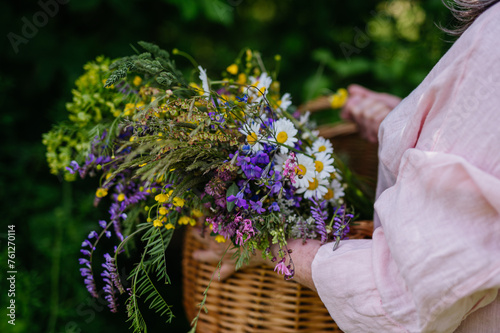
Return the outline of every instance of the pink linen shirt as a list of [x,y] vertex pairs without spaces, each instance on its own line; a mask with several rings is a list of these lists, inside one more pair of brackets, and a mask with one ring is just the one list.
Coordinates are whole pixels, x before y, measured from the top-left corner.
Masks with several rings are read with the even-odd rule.
[[483,13],[442,58],[424,80],[384,121],[379,132],[380,150],[379,178],[375,206],[375,229],[372,240],[344,240],[336,251],[332,251],[332,244],[326,244],[319,249],[312,264],[313,280],[320,296],[333,318],[343,331],[356,333],[425,332],[445,333],[449,332],[500,333],[500,298],[497,293],[500,286],[500,2]]

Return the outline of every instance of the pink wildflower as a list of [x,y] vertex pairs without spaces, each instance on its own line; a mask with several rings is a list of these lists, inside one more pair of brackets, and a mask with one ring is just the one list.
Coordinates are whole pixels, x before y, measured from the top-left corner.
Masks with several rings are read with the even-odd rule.
[[243,238],[243,233],[241,233],[238,229],[236,232],[236,239],[235,243],[238,245],[243,245],[245,242]]
[[297,166],[296,161],[296,157],[294,152],[291,152],[288,158],[285,162],[285,163],[283,171],[283,175],[285,178],[289,178],[293,185],[294,183],[295,185],[295,178]]
[[283,259],[279,261],[277,265],[275,267],[274,271],[276,271],[280,274],[285,274],[283,275],[288,276],[292,273],[290,271],[284,262],[284,257]]
[[243,219],[244,226],[242,231],[250,236],[252,236],[256,233],[255,232],[252,225],[252,221],[249,219],[245,219],[244,221]]

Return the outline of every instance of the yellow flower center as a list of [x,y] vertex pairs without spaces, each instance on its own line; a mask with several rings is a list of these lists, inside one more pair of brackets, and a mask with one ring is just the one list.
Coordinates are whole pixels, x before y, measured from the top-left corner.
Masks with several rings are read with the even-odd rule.
[[300,163],[297,167],[296,173],[297,171],[297,175],[302,176],[304,176],[306,174],[307,170],[305,166],[301,164]]
[[309,182],[309,185],[308,190],[314,191],[315,190],[318,188],[319,184],[318,180],[315,178],[313,178],[312,182]]
[[318,150],[320,152],[326,151],[326,146],[322,145],[324,146],[320,146]]
[[324,166],[323,162],[322,162],[318,160],[316,160],[315,163],[316,170],[317,172],[321,172],[324,168]]
[[328,189],[327,193],[324,195],[324,199],[327,200],[329,200],[333,198],[334,197],[334,193],[332,189]]
[[119,202],[124,201],[125,197],[126,196],[122,193],[118,195],[117,199]]
[[288,136],[286,132],[282,131],[283,132],[278,133],[277,138],[277,142],[280,143],[285,143],[287,141],[288,137]]
[[258,139],[256,134],[257,133],[253,132],[248,135],[247,136],[247,141],[250,145],[254,145]]

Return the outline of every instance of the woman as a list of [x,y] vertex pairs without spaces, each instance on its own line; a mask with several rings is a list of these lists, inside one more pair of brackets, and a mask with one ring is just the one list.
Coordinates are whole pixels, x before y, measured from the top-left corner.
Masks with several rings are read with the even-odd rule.
[[[317,291],[339,327],[346,332],[475,332],[500,332],[500,301],[497,295],[500,284],[500,48],[498,41],[500,34],[500,5],[495,1],[456,1],[467,10],[455,12],[464,23],[465,31],[419,86],[386,117],[378,131],[380,164],[374,222],[373,240],[344,240],[336,251],[332,251],[333,244],[320,245],[319,241],[310,241],[302,247],[301,240],[289,240],[289,246],[294,249],[295,280]],[[377,124],[398,101],[376,98],[383,96],[356,86],[351,88],[351,98],[344,111],[344,116],[358,122],[369,139],[374,140]],[[368,120],[371,116],[376,121],[373,129]]]

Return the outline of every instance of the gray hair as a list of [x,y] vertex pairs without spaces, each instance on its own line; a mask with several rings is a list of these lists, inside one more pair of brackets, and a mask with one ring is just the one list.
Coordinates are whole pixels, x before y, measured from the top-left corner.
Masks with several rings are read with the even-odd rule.
[[476,18],[490,7],[496,3],[500,0],[442,0],[444,4],[452,13],[458,22],[457,22],[456,26],[451,29],[441,27],[441,29],[451,35],[455,36],[459,36],[473,23]]

